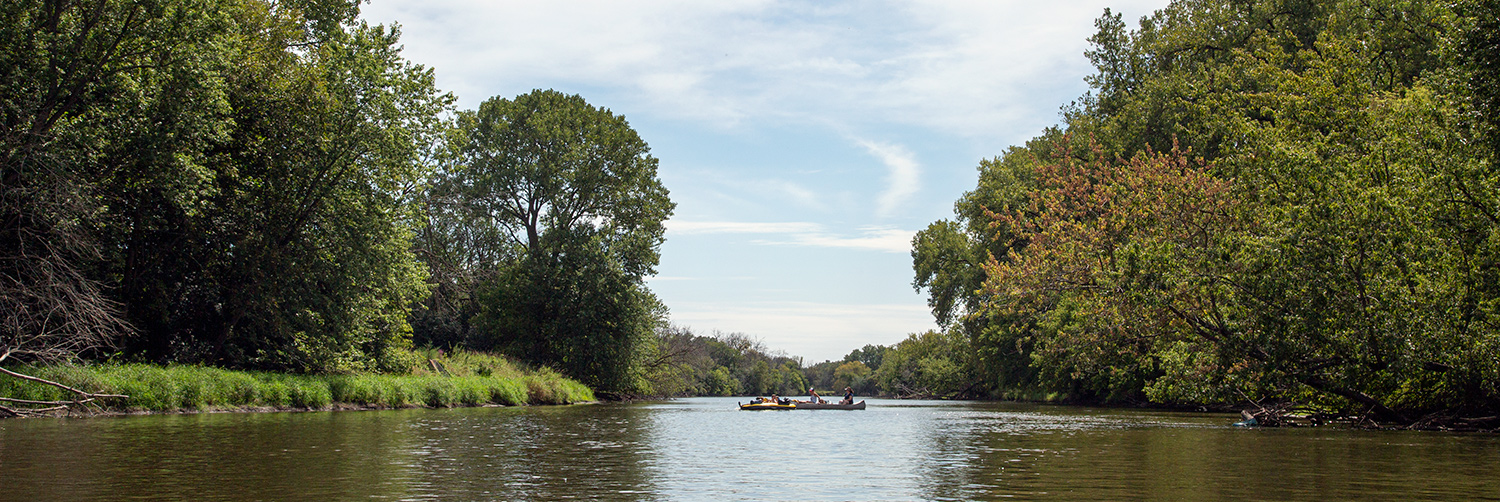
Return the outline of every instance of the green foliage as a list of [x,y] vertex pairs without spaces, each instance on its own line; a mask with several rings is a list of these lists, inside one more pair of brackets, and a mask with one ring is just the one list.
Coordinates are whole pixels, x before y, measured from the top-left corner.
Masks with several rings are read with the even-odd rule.
[[720,366],[715,368],[710,372],[705,380],[702,392],[707,395],[722,396],[741,395],[741,387],[740,382],[732,377],[728,368]]
[[865,345],[863,348],[856,349],[844,357],[843,362],[859,362],[872,370],[877,370],[881,367],[884,356],[890,350],[888,347],[876,345]]
[[7,145],[6,170],[44,159],[52,178],[37,183],[73,185],[60,199],[75,225],[53,239],[77,244],[58,273],[81,269],[104,288],[79,285],[76,305],[117,304],[138,335],[126,338],[125,352],[140,359],[315,372],[393,371],[406,365],[398,357],[408,344],[407,310],[426,293],[425,272],[411,252],[414,207],[406,194],[425,176],[423,154],[452,98],[435,90],[432,71],[402,60],[396,31],[357,21],[358,3],[349,1],[175,0],[156,2],[28,2],[6,2],[1,36],[7,74],[5,138],[31,138],[41,143]]
[[[102,151],[115,146],[137,125],[120,119],[151,105],[156,90],[180,85],[212,97],[215,91],[198,86],[190,70],[175,74],[161,69],[194,65],[192,53],[211,37],[201,36],[218,28],[211,19],[217,11],[200,5],[128,1],[75,2],[26,0],[0,3],[0,278],[0,353],[30,360],[58,360],[113,343],[116,335],[129,330],[117,305],[106,296],[107,280],[91,273],[107,248],[93,232],[94,227],[110,223],[101,185],[120,166],[102,158]],[[179,132],[174,126],[169,120],[162,129]]]
[[601,263],[603,256],[576,252],[556,255],[557,263],[543,263],[530,259],[500,275],[481,298],[482,303],[480,325],[493,337],[495,346],[500,351],[536,364],[553,365],[602,389],[619,392],[645,391],[643,361],[651,352],[652,332],[664,309],[639,279],[625,276]]
[[878,393],[878,384],[872,377],[873,371],[861,361],[850,361],[841,364],[834,370],[832,383],[827,387],[838,391],[847,387],[857,394],[866,395]]
[[[666,311],[644,285],[643,276],[654,273],[666,220],[674,206],[656,175],[656,159],[624,118],[588,104],[579,96],[540,90],[511,99],[493,98],[482,103],[478,111],[461,113],[442,158],[444,164],[429,200],[431,259],[445,271],[438,288],[459,298],[460,306],[428,309],[463,318],[448,324],[472,323],[482,334],[460,336],[470,345],[491,347],[532,363],[551,366],[610,393],[647,392],[647,369],[642,365],[654,353],[652,334]],[[475,249],[450,249],[464,244]]]
[[[493,376],[471,374],[444,376],[435,374],[407,375],[356,374],[346,375],[305,375],[235,371],[201,366],[126,364],[105,364],[88,366],[62,365],[23,368],[30,374],[92,392],[129,395],[130,399],[116,399],[102,403],[104,409],[118,411],[207,411],[251,408],[322,409],[343,406],[394,408],[414,406],[445,407],[484,405],[569,404],[596,400],[589,387],[549,370],[523,371],[501,358],[479,354],[465,354],[461,359],[486,361]],[[54,387],[8,378],[0,380],[0,396],[34,400],[67,400],[62,391]]]
[[[884,352],[883,359],[878,369],[874,371],[873,378],[885,393],[908,397],[954,397],[964,392],[966,384],[972,380],[965,369],[971,366],[966,355],[968,343],[963,336],[953,332],[928,331],[924,333],[914,334]],[[857,366],[850,368],[851,373],[860,371]],[[857,383],[851,374],[850,387]]]
[[[938,221],[914,240],[915,286],[929,291],[936,316],[965,336],[974,354],[969,376],[998,394],[1031,386],[1084,399],[1220,404],[1248,399],[1294,401],[1403,423],[1431,411],[1492,414],[1500,402],[1494,339],[1500,294],[1496,239],[1500,188],[1493,137],[1494,2],[1264,2],[1176,2],[1129,29],[1121,17],[1105,11],[1088,53],[1099,72],[1087,80],[1094,90],[1064,112],[1065,124],[981,167],[980,185],[955,205],[956,222]],[[910,356],[888,357],[880,372],[890,382],[948,374],[946,365]],[[974,256],[987,260],[976,272]]]
[[647,379],[654,396],[695,396],[766,395],[775,394],[787,396],[802,395],[811,387],[828,388],[831,383],[818,381],[813,367],[804,368],[800,359],[769,351],[764,345],[740,333],[716,333],[712,336],[697,335],[685,328],[666,326],[658,329],[652,358],[647,361]]

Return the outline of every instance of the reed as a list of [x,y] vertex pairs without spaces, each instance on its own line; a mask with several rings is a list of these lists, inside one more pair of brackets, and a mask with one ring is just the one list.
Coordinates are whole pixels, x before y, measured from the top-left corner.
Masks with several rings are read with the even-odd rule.
[[[302,375],[228,370],[198,366],[100,363],[89,365],[68,364],[15,369],[35,376],[92,392],[127,395],[131,398],[99,402],[104,411],[127,412],[221,411],[271,408],[317,410],[340,408],[458,407],[488,405],[568,404],[595,400],[591,389],[548,369],[526,370],[500,357],[468,353],[459,357],[427,358],[426,370],[415,370],[409,375],[366,374],[338,375]],[[0,396],[39,401],[67,400],[69,396],[54,387],[13,379],[0,379]],[[439,361],[435,371],[430,361]]]

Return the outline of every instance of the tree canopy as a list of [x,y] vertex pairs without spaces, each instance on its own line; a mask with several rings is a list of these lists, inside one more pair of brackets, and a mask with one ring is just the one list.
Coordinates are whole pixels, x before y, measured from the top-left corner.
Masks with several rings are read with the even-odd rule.
[[1488,101],[1493,63],[1493,3],[1273,1],[1176,2],[1128,29],[1121,16],[1105,11],[1088,54],[1099,72],[1087,79],[1093,90],[1063,111],[1064,125],[980,165],[980,184],[955,205],[957,222],[938,222],[914,239],[915,287],[928,290],[939,321],[952,320],[978,356],[973,371],[994,394],[1020,388],[1065,391],[1077,398],[1173,403],[1288,403],[1327,413],[1363,413],[1398,424],[1454,414],[1484,414],[1500,408],[1500,365],[1495,364],[1497,321],[1497,179]]
[[491,98],[474,111],[461,113],[450,139],[443,177],[431,200],[436,212],[450,216],[433,230],[448,232],[435,242],[470,245],[465,266],[487,271],[452,287],[472,291],[480,334],[470,341],[540,364],[551,365],[608,391],[638,391],[646,386],[640,363],[651,353],[654,329],[664,321],[665,309],[643,284],[643,277],[654,273],[666,221],[674,207],[656,173],[657,160],[624,118],[588,104],[583,98],[545,89],[512,98]]
[[[401,367],[397,352],[409,343],[406,311],[425,293],[424,272],[411,256],[412,190],[427,173],[422,157],[452,97],[435,90],[431,71],[401,59],[396,30],[357,21],[358,2],[340,0],[96,2],[28,0],[0,6],[5,63],[5,131],[8,244],[4,251],[11,285],[51,284],[51,292],[36,297],[60,298],[74,331],[132,333],[119,347],[132,358],[306,371],[349,371]],[[7,319],[25,324],[25,307]]]

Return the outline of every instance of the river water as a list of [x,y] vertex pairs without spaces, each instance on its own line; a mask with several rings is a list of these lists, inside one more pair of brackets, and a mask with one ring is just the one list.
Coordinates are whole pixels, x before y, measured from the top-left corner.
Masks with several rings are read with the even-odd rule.
[[75,419],[0,420],[0,500],[697,500],[1220,500],[1317,501],[1500,500],[1500,435],[1370,431],[1331,427],[1302,429],[1247,429],[1230,427],[1236,416],[998,403],[870,400],[865,411],[737,411],[735,398],[696,398],[666,402],[545,407],[293,413],[165,415]]

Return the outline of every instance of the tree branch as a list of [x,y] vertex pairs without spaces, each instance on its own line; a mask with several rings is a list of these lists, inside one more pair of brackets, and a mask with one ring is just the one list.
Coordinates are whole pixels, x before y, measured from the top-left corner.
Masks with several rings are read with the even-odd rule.
[[125,395],[103,394],[97,394],[84,391],[59,383],[15,372],[0,366],[0,373],[24,380],[36,382],[66,390],[75,394],[85,396],[89,398],[128,398],[129,396]]

